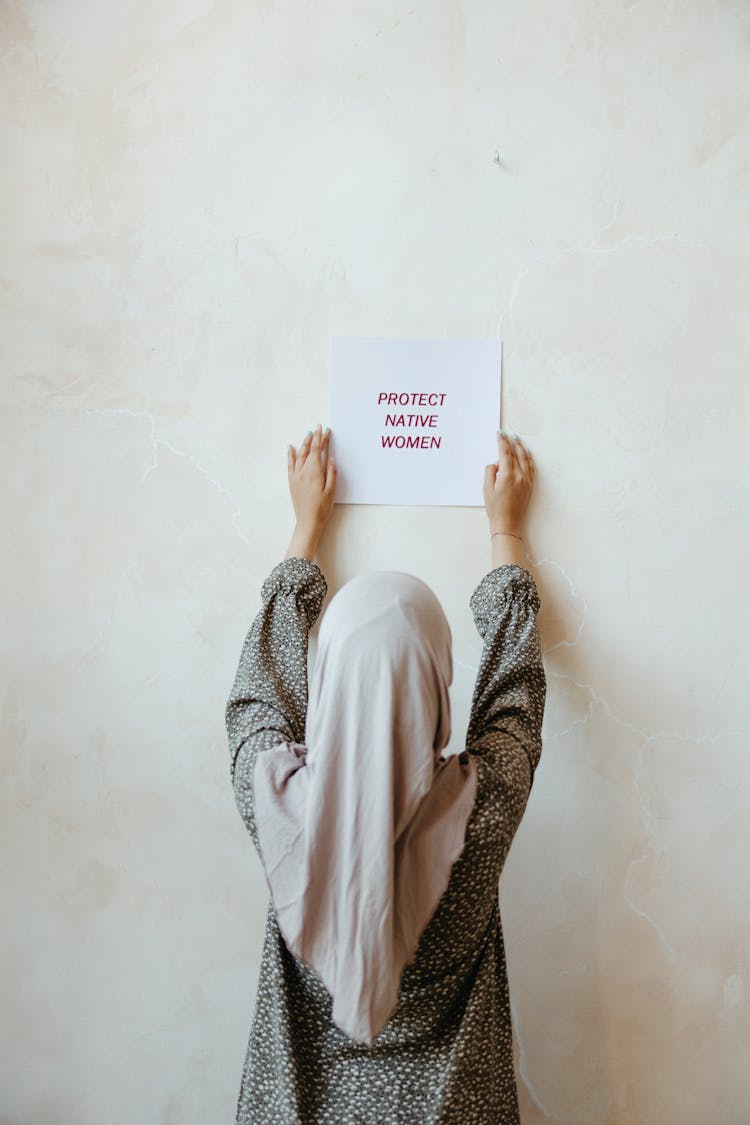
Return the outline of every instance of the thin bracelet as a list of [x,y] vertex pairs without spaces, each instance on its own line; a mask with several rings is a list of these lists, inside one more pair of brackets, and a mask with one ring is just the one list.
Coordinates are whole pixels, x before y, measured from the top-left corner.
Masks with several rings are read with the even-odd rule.
[[519,535],[515,535],[514,533],[508,533],[500,531],[496,531],[491,533],[491,538],[498,534],[502,534],[517,538],[522,541],[523,537]]

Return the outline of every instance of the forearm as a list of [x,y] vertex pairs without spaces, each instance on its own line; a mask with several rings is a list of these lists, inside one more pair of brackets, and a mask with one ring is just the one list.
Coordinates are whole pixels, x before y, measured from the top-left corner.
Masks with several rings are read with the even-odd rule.
[[533,577],[525,568],[516,569],[494,569],[484,576],[469,600],[476,626],[484,643],[475,687],[467,736],[468,748],[484,748],[484,753],[497,758],[500,763],[504,755],[503,744],[509,738],[527,752],[532,772],[541,752],[541,732],[546,690],[546,683],[541,650],[535,619],[541,604]]
[[300,727],[299,716],[300,707],[285,688],[286,668],[280,662],[291,657],[301,666],[301,645],[292,632],[293,647],[288,645],[281,647],[277,642],[280,633],[290,632],[287,622],[294,626],[294,619],[277,597],[277,605],[264,605],[252,623],[245,639],[231,692],[225,706],[225,717],[232,773],[238,752],[242,744],[270,732],[272,743],[297,740]]
[[321,531],[314,527],[307,527],[297,524],[292,534],[288,549],[284,558],[301,557],[313,562],[321,536]]
[[307,704],[307,653],[309,632],[317,619],[327,591],[327,585],[318,563],[297,557],[277,563],[261,586],[261,608],[252,622],[245,638],[231,693],[226,704],[226,724],[232,763],[242,743],[254,738],[277,744],[283,741],[303,741]]

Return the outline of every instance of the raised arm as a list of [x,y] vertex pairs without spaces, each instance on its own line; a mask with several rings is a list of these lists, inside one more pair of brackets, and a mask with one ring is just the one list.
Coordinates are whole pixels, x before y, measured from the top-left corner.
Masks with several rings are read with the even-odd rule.
[[490,528],[492,551],[492,569],[484,576],[470,598],[470,605],[483,646],[467,733],[467,750],[480,759],[480,781],[488,798],[485,808],[496,825],[501,868],[525,808],[542,748],[541,732],[546,693],[546,682],[535,618],[541,604],[532,574],[526,569],[522,530],[533,487],[535,473],[534,458],[517,435],[498,430],[498,461],[485,466],[484,497]]
[[521,805],[517,818],[522,814],[542,749],[541,731],[546,697],[546,682],[536,621],[541,602],[531,573],[517,564],[507,564],[494,568],[482,578],[469,600],[476,627],[483,640],[483,649],[474,691],[467,735],[467,750],[482,758],[495,783],[508,795],[512,794]]
[[316,621],[327,592],[327,583],[319,566],[310,559],[292,555],[278,563],[264,581],[261,590],[262,605],[245,638],[233,686],[224,710],[230,757],[230,772],[239,810],[255,840],[252,779],[256,753],[286,742],[304,743],[308,693],[307,649],[309,633]]

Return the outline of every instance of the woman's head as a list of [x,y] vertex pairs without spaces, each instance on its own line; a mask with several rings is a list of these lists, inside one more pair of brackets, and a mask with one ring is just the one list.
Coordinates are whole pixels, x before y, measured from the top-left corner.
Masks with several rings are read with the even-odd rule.
[[452,643],[451,629],[438,599],[431,589],[416,576],[398,571],[375,571],[355,576],[337,591],[325,610],[319,626],[315,664],[310,685],[307,736],[308,748],[315,754],[316,732],[324,714],[327,726],[335,713],[366,741],[369,722],[391,721],[395,740],[418,739],[424,744],[429,734],[430,768],[450,739],[450,700],[448,690],[453,678]]

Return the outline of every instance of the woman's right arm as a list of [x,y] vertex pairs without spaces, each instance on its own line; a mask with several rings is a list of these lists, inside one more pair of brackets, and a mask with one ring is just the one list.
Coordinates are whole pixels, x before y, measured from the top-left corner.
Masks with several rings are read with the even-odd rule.
[[482,758],[488,774],[498,788],[506,841],[508,847],[524,810],[542,749],[541,731],[546,697],[546,682],[536,621],[540,601],[534,578],[527,569],[522,534],[523,523],[533,487],[534,465],[532,456],[519,439],[498,431],[499,462],[485,466],[484,497],[490,528],[493,567],[480,582],[471,596],[470,605],[483,645],[467,733],[467,750]]

